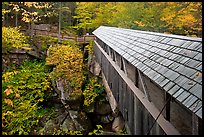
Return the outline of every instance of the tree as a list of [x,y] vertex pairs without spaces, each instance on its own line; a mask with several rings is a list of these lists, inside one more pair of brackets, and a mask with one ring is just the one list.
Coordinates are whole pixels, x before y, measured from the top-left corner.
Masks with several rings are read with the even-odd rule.
[[[34,22],[35,23],[41,20],[42,17],[49,16],[50,14],[50,12],[44,12],[46,8],[50,8],[53,6],[50,3],[46,2],[10,2],[9,5],[13,7],[13,10],[15,10],[16,14],[17,15],[17,12],[21,11],[22,21],[27,22],[28,24],[28,28],[30,31],[31,41],[32,39],[34,34],[33,30],[34,26]],[[17,20],[17,16],[16,17],[16,21]],[[16,22],[17,25],[17,21]]]
[[112,14],[114,11],[116,7],[114,2],[78,2],[77,5],[76,12],[75,10],[76,15],[72,17],[77,20],[77,24],[72,28],[74,28],[78,30],[82,30],[83,32],[81,33],[85,34],[91,30],[95,29],[101,25],[106,25],[110,24],[110,22],[112,18]]

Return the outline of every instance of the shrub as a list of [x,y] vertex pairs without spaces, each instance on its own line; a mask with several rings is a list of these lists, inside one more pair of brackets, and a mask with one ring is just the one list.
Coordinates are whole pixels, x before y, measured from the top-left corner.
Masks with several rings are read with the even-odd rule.
[[24,36],[24,34],[20,32],[18,28],[6,27],[2,27],[2,48],[7,52],[13,48],[24,48],[29,46],[30,45],[26,44],[27,42],[27,38],[28,37]]
[[64,78],[69,81],[70,85],[72,88],[74,92],[72,93],[81,93],[81,87],[84,80],[83,69],[83,55],[81,50],[75,46],[66,45],[68,46],[62,45],[54,45],[48,49],[49,54],[46,59],[46,64],[48,65],[52,65],[56,66],[56,70],[55,68],[52,73],[53,75],[52,79],[60,78],[58,77]]
[[83,90],[84,100],[84,104],[85,106],[89,106],[96,100],[94,99],[98,99],[102,101],[102,99],[106,98],[103,95],[103,94],[105,91],[104,87],[100,84],[98,84],[97,77],[93,77],[89,79],[89,83],[86,86],[84,92]]
[[6,135],[19,134],[19,135],[24,134],[29,134],[31,130],[34,126],[38,125],[39,119],[43,116],[46,111],[41,111],[42,107],[38,104],[44,100],[49,97],[51,89],[51,84],[48,79],[48,69],[45,65],[45,63],[40,63],[35,61],[31,62],[25,61],[19,69],[3,73],[2,78],[2,130],[2,134]]

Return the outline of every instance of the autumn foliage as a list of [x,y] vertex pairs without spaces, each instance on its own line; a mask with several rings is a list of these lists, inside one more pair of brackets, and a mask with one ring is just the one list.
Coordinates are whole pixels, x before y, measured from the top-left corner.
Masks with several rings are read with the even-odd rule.
[[69,80],[70,83],[72,88],[73,88],[74,93],[81,93],[81,87],[84,79],[83,72],[83,55],[81,50],[75,46],[67,45],[54,45],[48,49],[48,52],[49,54],[46,59],[46,64],[56,66],[52,73],[53,73],[53,79],[60,78],[60,77]]
[[151,31],[166,33],[195,36],[200,37],[202,36],[202,2],[88,2],[90,3],[83,2],[79,2],[77,6],[76,12],[76,16],[73,17],[78,20],[78,24],[74,27],[80,29],[95,29],[101,25],[118,27]]
[[23,33],[22,34],[18,28],[8,27],[2,27],[2,48],[6,51],[8,51],[12,49],[13,48],[25,48],[29,46],[27,43],[27,38]]
[[2,78],[2,135],[19,135],[24,134],[22,135],[30,134],[32,128],[38,125],[39,120],[46,113],[38,103],[42,102],[51,95],[51,84],[48,77],[49,70],[42,61],[41,63],[34,61],[25,61],[20,67],[3,73]]

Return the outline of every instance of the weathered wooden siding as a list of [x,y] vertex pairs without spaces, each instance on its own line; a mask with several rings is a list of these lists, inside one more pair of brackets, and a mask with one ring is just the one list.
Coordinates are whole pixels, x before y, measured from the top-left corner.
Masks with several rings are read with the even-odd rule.
[[[132,135],[146,135],[149,131],[155,120],[156,119],[152,117],[149,112],[143,105],[131,89],[123,79],[122,79],[118,73],[105,56],[95,44],[94,49],[94,54],[96,55],[96,59],[98,63],[99,63],[107,81],[110,88],[118,104],[118,107],[127,123],[128,126]],[[134,83],[138,82],[135,80],[139,80],[137,77],[136,71],[134,71],[134,67],[129,64],[126,61],[125,63],[127,70],[126,69],[127,74]],[[149,134],[152,135],[158,135],[165,134],[163,130],[158,124],[156,122]],[[121,69],[121,63],[119,55],[116,55],[116,59],[115,64],[117,61],[118,69]],[[103,45],[101,46],[103,49],[107,49],[106,46],[100,42]],[[110,51],[106,50],[106,53]],[[142,88],[141,85],[140,88]]]

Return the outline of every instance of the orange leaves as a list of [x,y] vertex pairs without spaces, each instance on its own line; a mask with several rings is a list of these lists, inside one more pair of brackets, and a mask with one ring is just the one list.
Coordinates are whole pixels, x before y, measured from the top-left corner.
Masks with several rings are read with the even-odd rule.
[[20,98],[20,94],[16,93],[16,97],[19,98]]
[[13,107],[13,101],[9,99],[4,99],[5,103],[8,105]]
[[3,92],[5,92],[7,96],[11,93],[13,93],[12,89],[8,88]]

